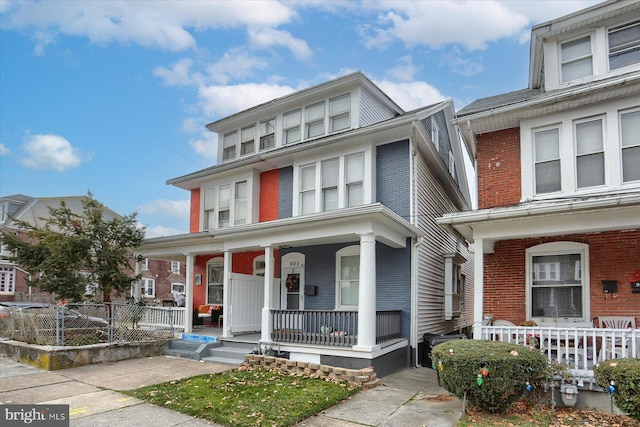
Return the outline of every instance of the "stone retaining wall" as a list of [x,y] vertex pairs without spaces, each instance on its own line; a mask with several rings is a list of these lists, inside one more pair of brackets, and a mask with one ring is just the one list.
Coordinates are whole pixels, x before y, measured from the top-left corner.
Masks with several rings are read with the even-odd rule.
[[161,355],[163,348],[168,345],[168,340],[164,340],[149,342],[134,342],[99,344],[84,346],[47,346],[31,344],[10,340],[0,340],[0,356],[4,357],[48,371],[68,368],[90,364],[107,363],[130,359]]
[[294,361],[288,359],[269,356],[248,354],[244,358],[244,364],[251,366],[261,366],[270,369],[276,369],[286,373],[290,373],[304,375],[314,378],[326,378],[337,381],[346,382],[353,386],[364,389],[375,387],[380,383],[380,379],[371,367],[360,369],[348,369],[308,362]]

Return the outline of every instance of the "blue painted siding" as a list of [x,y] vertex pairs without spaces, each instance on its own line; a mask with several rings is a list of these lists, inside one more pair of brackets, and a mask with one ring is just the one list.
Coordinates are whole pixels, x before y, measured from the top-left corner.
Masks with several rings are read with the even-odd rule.
[[[376,281],[377,285],[376,296],[377,310],[402,310],[402,337],[409,337],[410,329],[411,279],[410,240],[405,249],[394,249],[380,243],[376,243]],[[305,255],[305,284],[318,286],[316,296],[305,296],[305,309],[312,310],[335,310],[336,264],[336,252],[344,247],[360,244],[357,242],[340,244],[300,247],[280,250],[280,256],[293,252],[298,252]]]
[[407,220],[410,220],[410,164],[409,141],[407,140],[397,142],[376,147],[376,201],[381,203],[388,207]]
[[293,167],[280,168],[278,198],[278,219],[288,218],[292,217],[293,178]]

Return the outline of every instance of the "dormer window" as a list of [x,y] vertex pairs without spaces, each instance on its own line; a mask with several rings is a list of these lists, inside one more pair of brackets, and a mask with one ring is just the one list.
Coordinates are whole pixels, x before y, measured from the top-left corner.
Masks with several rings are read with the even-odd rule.
[[260,150],[264,150],[272,148],[275,146],[275,119],[271,119],[260,123]]
[[561,75],[561,82],[564,83],[585,77],[593,75],[593,58],[591,44],[591,36],[587,35],[578,39],[572,40],[561,44],[560,49]]
[[440,151],[439,142],[439,127],[435,118],[435,117],[431,116],[431,138],[434,145],[437,151]]
[[253,154],[255,150],[255,126],[250,126],[241,130],[241,156],[244,155]]
[[283,141],[285,145],[300,141],[301,137],[300,127],[301,123],[301,110],[298,109],[284,114],[283,117]]
[[229,133],[224,135],[223,146],[223,161],[234,159],[236,156],[237,132],[233,131],[235,132]]
[[612,28],[608,30],[609,57],[609,69],[613,70],[634,64],[640,63],[640,20],[634,22]]
[[324,133],[324,127],[325,105],[324,101],[316,104],[309,106],[305,108],[305,138],[311,138],[325,134]]
[[335,132],[341,130],[350,128],[350,94],[346,94],[341,96],[330,99],[329,104],[329,116],[330,132]]

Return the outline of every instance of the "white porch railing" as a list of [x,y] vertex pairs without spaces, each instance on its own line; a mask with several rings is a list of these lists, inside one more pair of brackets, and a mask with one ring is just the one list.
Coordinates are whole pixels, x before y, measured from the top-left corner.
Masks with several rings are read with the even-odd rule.
[[567,362],[576,380],[585,380],[592,381],[594,375],[593,366],[603,361],[618,358],[640,358],[640,329],[576,328],[570,328],[527,326],[482,326],[481,327],[481,339],[501,341],[524,345],[537,349],[543,353],[549,361]]
[[157,327],[178,329],[185,330],[185,307],[161,307],[145,306],[140,319],[137,323],[139,326],[150,327]]

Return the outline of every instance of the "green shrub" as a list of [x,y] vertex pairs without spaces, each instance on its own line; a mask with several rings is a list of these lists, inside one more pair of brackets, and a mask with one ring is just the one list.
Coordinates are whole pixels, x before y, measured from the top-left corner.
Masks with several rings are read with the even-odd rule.
[[500,342],[473,340],[454,340],[436,345],[432,350],[433,368],[438,369],[443,387],[460,399],[466,399],[467,404],[476,408],[493,412],[501,412],[520,399],[526,391],[528,382],[532,391],[542,389],[549,380],[549,371],[546,358],[538,351],[524,346]]
[[609,393],[612,380],[615,388],[612,394],[613,401],[619,409],[626,413],[633,418],[640,421],[640,359],[616,359],[603,362],[594,367],[595,379],[598,386]]

